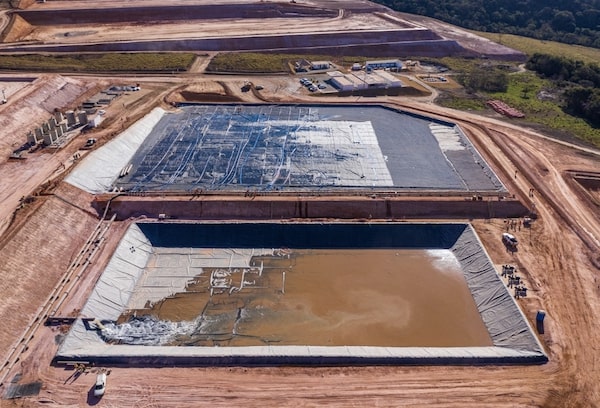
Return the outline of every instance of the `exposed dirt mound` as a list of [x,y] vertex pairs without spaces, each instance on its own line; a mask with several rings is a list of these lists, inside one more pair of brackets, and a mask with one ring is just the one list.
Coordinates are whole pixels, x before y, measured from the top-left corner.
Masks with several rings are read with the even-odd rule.
[[172,92],[166,99],[167,102],[172,104],[176,103],[189,102],[239,102],[242,100],[237,96],[235,96],[229,87],[220,82],[210,81],[205,81],[203,82],[195,83],[179,91]]
[[394,12],[366,1],[330,1],[314,3],[262,2],[229,4],[223,1],[212,5],[176,2],[165,5],[159,1],[137,2],[122,2],[116,1],[96,3],[56,0],[39,7],[35,6],[17,13],[35,28],[32,33],[20,36],[21,40],[33,42],[28,46],[20,44],[5,50],[17,52],[137,52],[162,50],[169,51],[230,51],[285,52],[338,55],[358,55],[368,57],[405,57],[484,56],[522,60],[524,55],[462,30],[433,20]]
[[185,90],[186,91],[194,93],[208,93],[219,94],[226,95],[226,90],[221,82],[213,81],[203,81],[201,82],[196,82],[188,86]]
[[0,38],[1,42],[13,42],[18,41],[25,36],[29,35],[35,28],[30,24],[27,21],[17,14],[14,14],[12,17],[8,27],[7,28]]
[[[98,220],[59,198],[50,198],[31,216],[26,224],[0,252],[0,291],[3,295],[0,304],[0,318],[6,326],[12,329],[0,332],[0,349],[8,351],[15,338],[14,334],[23,332],[39,305],[30,299],[45,299],[62,276],[74,254],[72,249],[78,246],[73,244],[73,239],[81,241],[80,246],[87,237],[87,232]],[[43,269],[31,268],[32,257],[40,265],[44,265]],[[41,230],[47,230],[50,234],[37,234]],[[19,285],[13,281],[18,277]]]
[[42,75],[15,95],[14,101],[0,107],[0,127],[3,131],[3,136],[0,140],[0,155],[8,155],[15,144],[19,145],[26,142],[27,131],[47,120],[56,109],[63,109],[71,105],[82,95],[94,87],[94,82],[85,82],[57,75]]
[[182,91],[181,94],[184,100],[190,102],[240,102],[241,100],[234,96],[212,93],[193,92],[187,91]]
[[337,10],[308,7],[299,5],[281,4],[255,3],[257,4],[221,4],[155,7],[120,7],[117,13],[111,10],[102,12],[96,8],[59,10],[29,10],[19,11],[18,14],[33,25],[99,24],[135,22],[140,23],[214,19],[252,18],[311,17],[333,17],[337,15]]

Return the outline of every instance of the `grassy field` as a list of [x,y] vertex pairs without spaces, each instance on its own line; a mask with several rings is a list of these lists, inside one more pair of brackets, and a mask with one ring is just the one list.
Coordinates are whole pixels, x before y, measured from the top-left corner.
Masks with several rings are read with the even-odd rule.
[[567,134],[591,144],[600,147],[600,130],[591,126],[582,119],[566,114],[561,108],[559,102],[559,93],[552,82],[538,77],[533,72],[525,71],[509,75],[509,84],[507,92],[467,94],[463,92],[443,95],[437,101],[440,105],[460,110],[477,111],[482,111],[490,108],[485,105],[487,100],[496,99],[503,101],[512,107],[522,111],[527,116],[523,119],[512,119],[513,122],[522,121],[520,122],[537,124],[547,129],[549,133],[556,131],[562,134]]
[[194,61],[195,55],[190,53],[128,53],[124,54],[82,54],[74,56],[68,55],[36,55],[0,56],[0,69],[5,70],[36,71],[49,72],[159,72],[184,71],[188,69]]
[[482,98],[474,97],[471,98],[454,96],[441,96],[436,102],[441,105],[447,107],[459,110],[468,111],[482,111],[488,109],[485,102]]
[[[591,126],[583,120],[567,114],[560,108],[560,99],[539,100],[538,95],[540,91],[548,91],[547,96],[557,95],[556,86],[550,81],[539,78],[533,72],[523,72],[521,73],[511,74],[509,86],[507,92],[487,95],[490,98],[499,99],[518,109],[527,115],[525,120],[543,125],[551,129],[565,132],[594,145],[600,147],[600,129]],[[508,34],[502,34],[475,32],[476,34],[530,55],[539,53],[559,56],[588,63],[598,63],[600,59],[600,49],[572,45],[549,41],[544,41]],[[466,102],[457,97],[455,101],[450,98],[442,103],[446,106],[455,107],[459,109],[462,105],[475,107],[478,103],[471,100]],[[451,59],[448,65],[452,65]]]
[[293,72],[293,66],[295,62],[303,59],[308,61],[321,60],[326,60],[338,65],[350,68],[355,61],[362,64],[368,59],[365,57],[351,57],[335,58],[331,56],[315,55],[283,54],[238,53],[225,53],[217,55],[213,58],[207,68],[208,72],[249,73],[284,73]]
[[[552,129],[572,134],[582,140],[600,147],[600,129],[594,128],[588,124],[582,119],[574,117],[563,112],[557,101],[557,93],[552,82],[538,77],[531,71],[511,75],[507,92],[501,93],[489,94],[489,98],[502,100],[511,106],[518,109],[526,114],[526,121],[544,125]],[[542,91],[546,97],[540,98]]]
[[[223,53],[215,56],[211,61],[207,68],[208,72],[253,73],[277,73],[292,72],[294,62],[304,59],[308,61],[315,60],[325,60],[330,61],[334,64],[349,69],[355,62],[363,65],[368,59],[374,59],[360,56],[350,56],[338,57],[318,55],[278,54],[242,53]],[[441,65],[456,71],[462,71],[469,70],[477,66],[482,61],[473,59],[455,58],[447,57],[435,60],[431,59],[423,59],[422,61],[430,64]],[[419,58],[414,57],[413,60],[419,60]]]
[[588,63],[595,62],[600,62],[600,49],[590,48],[576,45],[572,45],[549,41],[538,40],[530,38],[507,34],[502,34],[482,32],[473,32],[476,34],[501,44],[522,52],[530,56],[536,53],[547,54],[561,56],[575,60],[583,61]]
[[[566,134],[600,147],[600,129],[592,127],[582,119],[566,114],[560,107],[560,96],[555,84],[550,81],[538,77],[534,72],[514,72],[509,74],[509,86],[506,92],[485,94],[467,95],[463,93],[452,93],[440,97],[438,101],[440,105],[462,110],[478,111],[489,109],[485,105],[486,100],[493,99],[501,100],[525,113],[526,117],[524,121],[546,127],[550,132],[555,131]],[[494,34],[477,32],[477,34],[531,55],[536,52],[562,56],[572,59],[588,62],[600,62],[600,50],[596,49],[553,42],[543,41],[506,34]],[[508,72],[513,71],[516,66],[514,62],[493,62],[474,59],[442,58],[439,62],[448,67],[455,73],[462,73],[469,72],[483,64],[496,64],[511,67]],[[544,93],[546,98],[539,98],[540,92]]]
[[282,54],[237,53],[223,53],[215,56],[209,64],[206,70],[209,72],[248,73],[279,73],[290,72],[291,69],[290,62],[299,59],[304,58],[305,56]]

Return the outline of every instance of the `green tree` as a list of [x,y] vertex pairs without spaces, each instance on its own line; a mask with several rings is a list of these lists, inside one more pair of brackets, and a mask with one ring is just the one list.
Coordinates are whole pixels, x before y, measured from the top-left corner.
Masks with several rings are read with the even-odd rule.
[[600,48],[600,0],[576,0],[572,1],[556,0],[432,0],[374,0],[399,11],[430,16],[450,23],[468,28],[492,32],[498,32],[529,36],[545,40],[552,40],[570,43],[575,43]]
[[576,27],[575,18],[571,12],[563,10],[556,13],[551,21],[551,25],[554,30],[559,31],[570,33],[574,32]]
[[458,80],[471,92],[479,91],[494,92],[504,92],[508,89],[509,79],[507,73],[497,69],[482,68],[478,68],[466,74],[463,74]]

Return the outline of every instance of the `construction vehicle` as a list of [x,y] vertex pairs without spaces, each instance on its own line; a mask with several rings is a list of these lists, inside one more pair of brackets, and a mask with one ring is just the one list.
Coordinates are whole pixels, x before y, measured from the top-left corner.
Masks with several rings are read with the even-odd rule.
[[503,233],[502,236],[502,240],[506,246],[513,248],[516,248],[518,244],[518,240],[511,234],[507,233]]
[[80,149],[86,150],[88,150],[90,149],[96,144],[97,140],[94,138],[88,138],[84,146]]
[[242,92],[246,92],[250,91],[250,90],[252,86],[252,82],[248,81],[245,81],[243,87],[242,85],[241,90]]

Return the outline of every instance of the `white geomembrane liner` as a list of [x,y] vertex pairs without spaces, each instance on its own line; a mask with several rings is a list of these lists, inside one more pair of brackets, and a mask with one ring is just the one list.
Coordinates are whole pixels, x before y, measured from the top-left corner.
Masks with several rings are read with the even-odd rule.
[[145,309],[146,302],[155,303],[177,293],[184,292],[187,286],[194,278],[201,274],[204,268],[249,268],[253,256],[270,255],[274,254],[272,249],[222,249],[216,248],[212,249],[198,248],[153,248],[151,259],[151,264],[146,267],[137,284],[137,288],[127,305],[126,309]]
[[[296,160],[293,154],[280,166],[291,174],[320,173],[322,178],[321,183],[328,185],[375,187],[390,187],[394,184],[371,122],[335,121],[323,121],[309,122],[294,120],[289,121],[273,120],[259,123],[248,123],[248,127],[291,127],[296,129],[293,133],[295,143],[308,144],[321,147],[324,152],[333,157],[343,158],[343,160],[320,160],[316,165],[306,165],[307,161],[303,159]],[[130,163],[136,152],[165,113],[163,109],[157,108],[110,142],[93,152],[81,162],[73,172],[65,180],[75,186],[94,194],[110,191],[121,170]]]
[[94,194],[108,192],[124,167],[128,165],[136,152],[165,113],[162,108],[155,108],[150,113],[123,132],[110,142],[86,156],[73,171],[64,179],[69,183],[81,189]]
[[[322,120],[308,124],[304,121],[270,121],[266,123],[276,126],[288,125],[292,122],[297,126],[294,136],[296,143],[309,143],[313,145],[321,146],[324,151],[328,151],[334,156],[338,156],[344,160],[323,162],[319,163],[323,168],[318,169],[325,174],[334,175],[338,178],[331,184],[346,186],[378,186],[389,187],[393,186],[393,181],[371,122],[335,121]],[[294,161],[292,157],[291,166],[293,166],[292,173],[302,173],[308,170],[315,170],[301,168],[302,161]],[[334,169],[325,168],[333,162]]]
[[[144,361],[180,361],[223,361],[230,364],[236,361],[304,361],[308,358],[317,363],[341,361],[355,361],[364,363],[370,359],[380,362],[389,359],[417,364],[420,360],[432,364],[450,364],[463,363],[476,364],[480,361],[499,363],[538,363],[548,361],[542,347],[523,314],[503,283],[471,227],[466,225],[465,230],[450,249],[455,255],[459,263],[483,321],[493,341],[493,346],[485,347],[381,347],[363,346],[341,347],[303,346],[204,347],[121,345],[111,345],[104,342],[96,330],[88,330],[80,319],[76,321],[60,347],[55,360],[77,360],[96,359],[115,362],[133,362],[135,358]],[[131,303],[134,287],[144,272],[153,251],[150,243],[135,223],[128,230],[80,314],[84,317],[115,321]],[[229,260],[236,259],[242,262],[250,253],[231,254],[221,250],[200,255],[206,257],[215,256],[215,265],[225,264]],[[186,323],[161,322],[156,336],[170,336],[169,331],[175,333],[187,330]],[[187,280],[188,275],[174,278],[160,295],[174,290]],[[138,327],[125,327],[129,334],[146,330],[145,322],[140,322]],[[194,264],[192,253],[198,249],[179,249],[190,253],[189,267]],[[166,266],[170,262],[166,256]]]
[[466,148],[462,141],[460,136],[458,132],[455,127],[445,126],[440,124],[432,123],[429,126],[432,133],[438,142],[440,148],[443,152],[450,151],[458,151],[465,150]]

